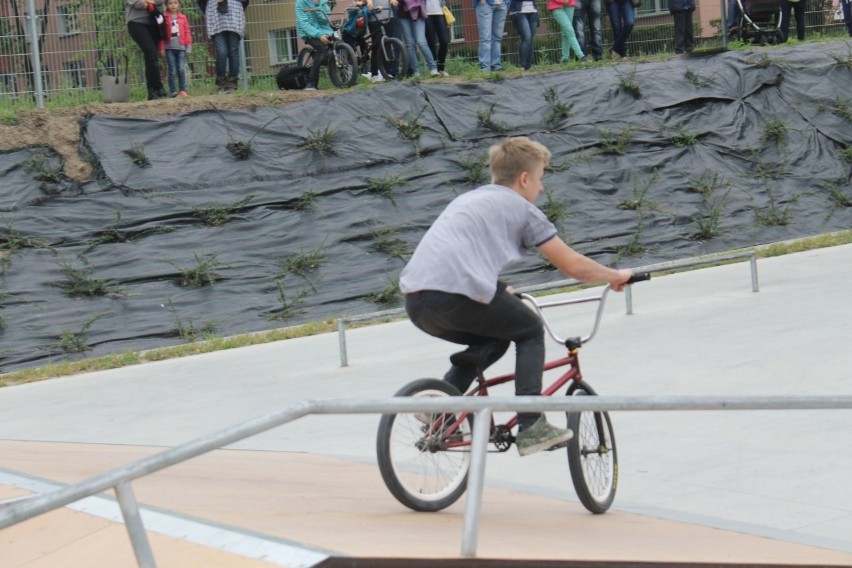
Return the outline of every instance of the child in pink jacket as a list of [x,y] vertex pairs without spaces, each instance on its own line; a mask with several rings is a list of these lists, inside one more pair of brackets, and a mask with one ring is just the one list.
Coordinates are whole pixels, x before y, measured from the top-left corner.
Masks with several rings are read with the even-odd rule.
[[[168,67],[168,81],[171,97],[183,97],[188,96],[186,90],[186,77],[185,73],[186,63],[186,54],[191,53],[192,39],[188,19],[180,10],[180,0],[167,0],[167,9],[164,14],[165,20],[165,30],[170,33],[159,43],[160,54],[166,56]],[[177,90],[176,86],[175,75],[177,75]]]
[[546,6],[560,27],[562,36],[561,59],[560,63],[565,63],[569,62],[572,48],[578,60],[585,62],[588,58],[584,55],[580,46],[576,38],[573,26],[573,15],[576,4],[576,0],[547,0]]

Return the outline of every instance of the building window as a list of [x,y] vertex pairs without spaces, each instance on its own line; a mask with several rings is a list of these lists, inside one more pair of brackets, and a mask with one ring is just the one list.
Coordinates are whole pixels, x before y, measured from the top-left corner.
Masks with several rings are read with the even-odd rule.
[[668,14],[668,0],[643,0],[642,6],[636,9],[636,15],[647,15],[664,13]]
[[245,73],[250,73],[252,70],[252,60],[251,51],[252,39],[248,36],[248,29],[240,42],[245,57],[246,65]]
[[67,85],[72,88],[86,88],[86,74],[81,61],[71,61],[63,64],[64,79]]
[[270,64],[275,65],[295,61],[298,53],[297,44],[297,34],[295,28],[269,30],[269,44]]
[[78,14],[70,6],[61,6],[57,8],[57,31],[60,36],[65,36],[80,33]]
[[462,10],[460,5],[448,5],[452,13],[456,17],[455,21],[449,28],[450,42],[461,42],[465,41],[462,14]]

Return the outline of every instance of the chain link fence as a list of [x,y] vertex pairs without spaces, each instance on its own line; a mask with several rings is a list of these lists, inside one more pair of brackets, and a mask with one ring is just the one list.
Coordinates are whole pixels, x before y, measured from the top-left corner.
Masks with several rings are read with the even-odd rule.
[[[0,4],[0,111],[37,106],[59,107],[102,100],[101,79],[103,75],[125,74],[125,56],[132,100],[145,100],[144,67],[140,51],[128,35],[124,17],[124,5],[111,0],[8,0]],[[297,37],[293,0],[254,0],[245,11],[247,21],[244,47],[247,84],[257,89],[276,89],[274,77],[281,66],[295,61],[302,43]],[[644,0],[636,12],[636,23],[627,45],[629,57],[642,57],[673,52],[673,22],[668,10],[668,0]],[[450,45],[446,68],[450,74],[466,74],[477,70],[477,25],[472,0],[449,0],[448,4],[457,18],[450,28]],[[187,63],[190,94],[215,93],[213,82],[213,46],[207,38],[203,14],[193,2],[188,1],[182,6],[190,22],[194,46]],[[722,48],[725,44],[722,21],[727,0],[698,0],[698,7],[693,16],[697,49]],[[807,39],[844,36],[846,32],[835,0],[802,0],[808,2],[806,18]],[[537,0],[541,21],[534,38],[535,66],[557,65],[561,57],[561,36],[559,27],[541,0]],[[507,69],[517,65],[519,37],[511,21],[507,19],[503,41],[504,62]],[[601,0],[603,46],[604,58],[608,57],[612,34],[605,0]],[[341,2],[334,8],[335,21],[341,20],[348,2]],[[165,75],[164,61],[160,68]]]

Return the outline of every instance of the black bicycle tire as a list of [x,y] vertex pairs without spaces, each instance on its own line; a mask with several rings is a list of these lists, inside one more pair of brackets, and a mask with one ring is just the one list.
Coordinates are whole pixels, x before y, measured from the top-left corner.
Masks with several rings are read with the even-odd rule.
[[[456,502],[466,491],[470,460],[470,451],[453,451],[452,456],[458,456],[464,463],[464,469],[457,471],[450,486],[444,490],[444,496],[432,498],[423,490],[414,491],[407,489],[407,483],[401,479],[394,463],[394,452],[392,446],[392,439],[397,419],[402,415],[409,421],[415,420],[412,414],[389,414],[381,417],[377,434],[377,461],[382,478],[390,493],[402,504],[417,512],[434,512],[442,510]],[[406,385],[394,394],[397,396],[415,396],[419,393],[428,392],[442,393],[447,396],[461,396],[460,392],[451,385],[442,380],[426,378],[414,381]],[[473,424],[472,414],[467,417],[469,432],[472,432]],[[428,477],[419,473],[411,477],[419,481]],[[426,459],[431,452],[420,450],[420,454]],[[406,428],[405,424],[399,423],[400,429]],[[403,466],[398,471],[404,471]]]
[[[389,37],[384,37],[383,41],[395,47],[393,47],[399,55],[397,62],[390,62],[386,60],[385,51],[382,45],[378,46],[379,52],[379,70],[381,75],[387,80],[401,80],[406,76],[409,64],[407,51],[403,42],[397,38]],[[396,71],[394,74],[394,67]]]
[[313,60],[314,48],[310,46],[304,46],[300,51],[297,57],[297,67],[309,68],[312,66]]
[[[618,483],[618,457],[613,425],[608,412],[587,412],[566,413],[568,428],[573,431],[574,437],[568,442],[567,453],[570,473],[577,496],[587,510],[595,514],[605,513],[611,506],[614,500]],[[583,461],[590,458],[584,455],[584,449],[591,447],[600,449],[600,433],[605,428],[604,436],[608,433],[611,447],[606,450],[605,455],[612,460],[611,471],[604,472],[607,476],[607,484],[604,489],[592,490],[592,480],[586,478],[587,471]],[[596,394],[587,384],[580,382],[568,390],[567,396],[592,396]],[[593,428],[587,428],[587,417],[592,417]],[[589,443],[591,439],[595,446]]]
[[334,43],[331,49],[334,53],[329,56],[327,62],[330,80],[335,87],[342,88],[347,88],[353,86],[357,83],[359,77],[357,58],[354,51],[351,46],[341,41]]

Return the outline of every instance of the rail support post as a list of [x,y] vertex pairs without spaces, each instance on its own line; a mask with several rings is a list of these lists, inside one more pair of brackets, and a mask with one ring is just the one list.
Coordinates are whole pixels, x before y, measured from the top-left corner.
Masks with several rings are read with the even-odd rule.
[[115,486],[115,491],[137,562],[139,568],[156,568],[156,564],[141,517],[136,499],[129,481],[122,481]]
[[461,556],[472,557],[476,555],[484,479],[486,455],[492,413],[490,408],[486,408],[475,413],[471,450],[471,463],[468,475],[466,508],[465,512]]
[[345,322],[343,318],[337,318],[337,323],[339,346],[340,366],[344,367],[348,366],[348,361],[346,344],[345,331]]
[[759,292],[759,287],[757,267],[757,255],[753,253],[749,258],[752,286],[752,292]]

